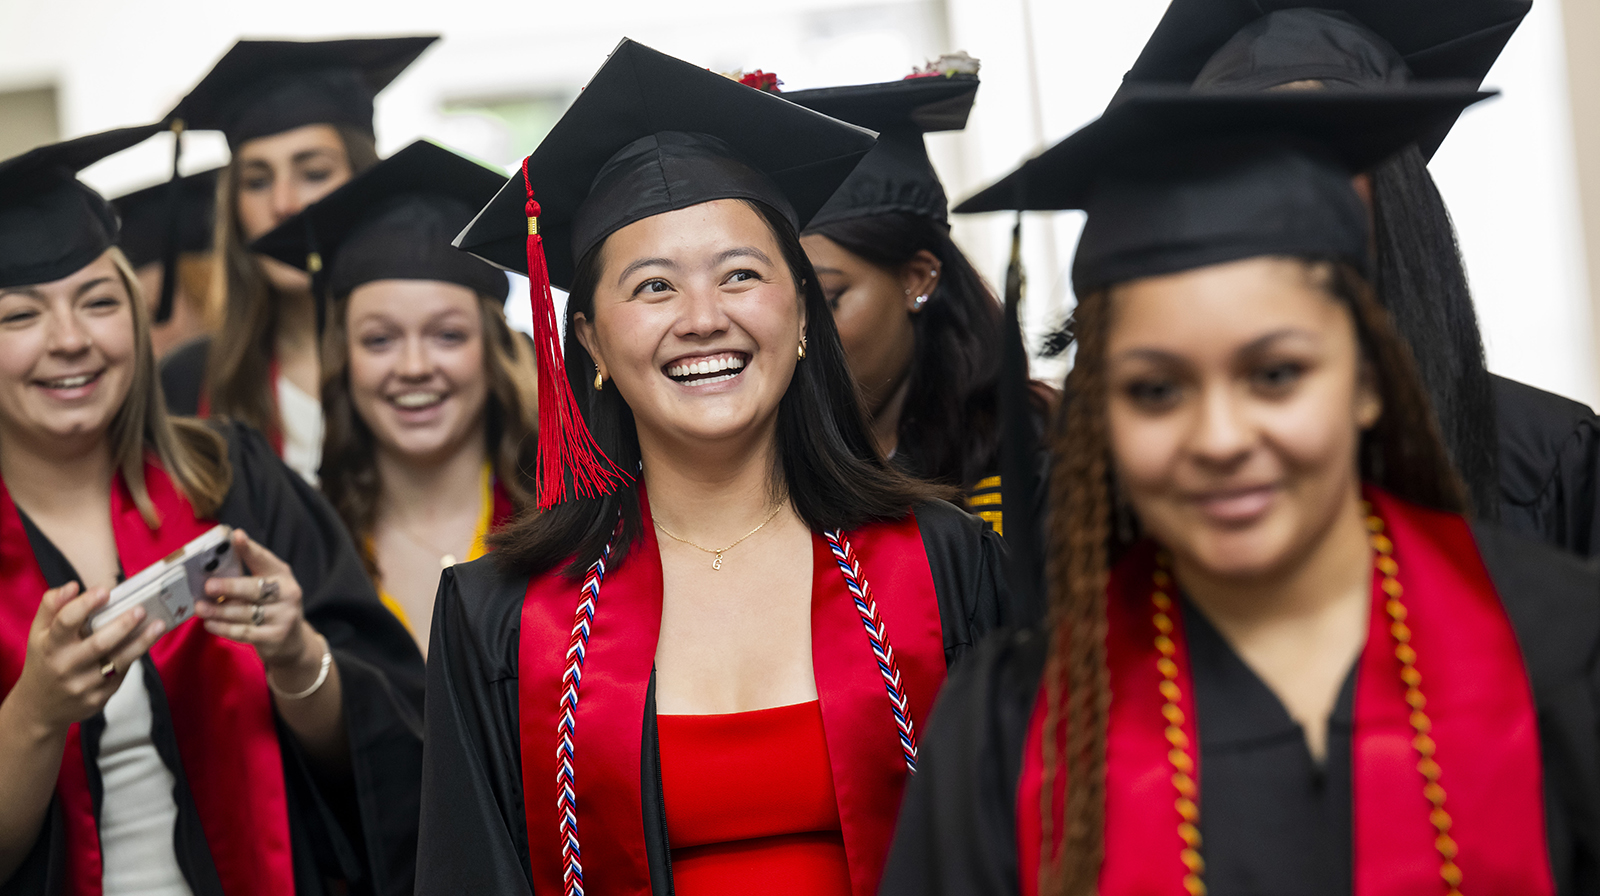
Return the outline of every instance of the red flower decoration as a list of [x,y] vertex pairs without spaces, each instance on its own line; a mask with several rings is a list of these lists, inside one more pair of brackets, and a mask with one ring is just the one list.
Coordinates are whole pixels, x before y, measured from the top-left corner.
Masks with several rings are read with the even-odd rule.
[[764,92],[775,93],[780,93],[779,85],[782,83],[774,73],[767,73],[759,69],[745,74],[740,79],[740,83]]

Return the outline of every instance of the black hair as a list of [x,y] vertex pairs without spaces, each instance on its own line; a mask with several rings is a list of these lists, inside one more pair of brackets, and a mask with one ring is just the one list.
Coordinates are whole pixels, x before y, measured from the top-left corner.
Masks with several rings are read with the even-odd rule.
[[[903,518],[916,503],[952,497],[947,490],[906,477],[881,460],[871,439],[829,307],[794,226],[781,214],[759,201],[742,200],[755,210],[773,233],[804,302],[807,322],[807,351],[779,404],[776,436],[779,461],[773,472],[774,498],[788,497],[802,521],[813,531],[850,530],[872,521]],[[643,531],[637,480],[601,498],[576,497],[542,512],[527,510],[494,539],[497,560],[505,569],[539,574],[565,563],[564,574],[576,580],[609,542],[620,517],[622,530],[614,545],[612,563],[618,562]],[[565,364],[568,381],[597,444],[618,468],[633,474],[640,469],[641,456],[633,413],[616,389],[595,390],[591,383],[596,364],[575,334],[575,314],[593,315],[594,295],[602,269],[604,241],[578,261],[566,311]]]
[[1499,493],[1497,428],[1493,384],[1486,366],[1479,327],[1450,217],[1418,147],[1413,145],[1371,170],[1376,258],[1374,286],[1399,335],[1410,346],[1421,382],[1430,399],[1449,455],[1466,486],[1472,508],[1480,519],[1498,518]]
[[[917,475],[952,486],[967,487],[997,470],[1000,432],[998,390],[1004,322],[1003,308],[989,287],[950,237],[947,225],[925,216],[909,213],[892,213],[839,220],[811,228],[806,233],[824,236],[857,257],[883,269],[897,271],[924,249],[940,260],[940,274],[924,308],[912,317],[914,343],[906,399],[898,428],[897,458]],[[1041,394],[1031,394],[1037,415],[1042,419],[1048,411]]]

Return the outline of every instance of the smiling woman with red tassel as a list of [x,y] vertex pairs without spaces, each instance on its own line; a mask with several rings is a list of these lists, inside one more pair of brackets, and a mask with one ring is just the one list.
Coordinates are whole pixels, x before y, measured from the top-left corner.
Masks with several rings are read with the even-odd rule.
[[[537,151],[458,239],[457,246],[531,276],[540,397],[539,504],[499,537],[493,557],[447,570],[434,604],[419,893],[716,894],[749,891],[864,896],[875,892],[902,790],[916,763],[919,729],[951,663],[1004,618],[1001,543],[975,518],[943,501],[944,491],[903,477],[879,458],[865,424],[830,311],[796,234],[873,144],[872,134],[624,40]],[[564,321],[554,312],[551,285],[570,292]]]

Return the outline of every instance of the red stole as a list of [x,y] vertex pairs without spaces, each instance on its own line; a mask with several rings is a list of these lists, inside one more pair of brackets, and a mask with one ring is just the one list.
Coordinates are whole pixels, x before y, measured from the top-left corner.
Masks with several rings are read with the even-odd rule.
[[[1464,518],[1411,505],[1369,486],[1364,493],[1391,536],[1434,739],[1462,875],[1462,892],[1546,895],[1554,892],[1546,842],[1540,746],[1532,691],[1516,637]],[[1098,888],[1107,896],[1184,893],[1177,810],[1160,696],[1151,602],[1155,547],[1148,542],[1133,548],[1112,573],[1108,598],[1108,656],[1112,695],[1107,746],[1105,858]],[[1352,764],[1354,896],[1397,896],[1445,891],[1411,726],[1379,578],[1374,574],[1371,622],[1357,677]],[[1018,795],[1017,834],[1021,893],[1037,896],[1040,855],[1044,693],[1042,688],[1029,731]],[[1200,767],[1192,684],[1179,613],[1172,614],[1188,752],[1198,769],[1200,818],[1204,816],[1204,767]]]
[[[188,781],[203,831],[223,887],[230,896],[268,896],[294,892],[283,764],[263,665],[251,647],[211,636],[196,617],[163,635],[150,652],[165,693],[183,767],[176,772]],[[20,514],[0,482],[0,686],[8,693],[22,672],[29,629],[47,584],[27,539]],[[129,573],[145,568],[211,528],[215,522],[197,518],[186,499],[157,465],[146,463],[147,490],[163,523],[154,532],[146,525],[120,475],[114,479],[110,511],[120,562]],[[78,726],[70,729],[56,790],[65,815],[67,894],[99,896],[102,882],[100,843]]]
[[[650,893],[641,793],[641,756],[645,700],[659,636],[663,586],[659,550],[642,488],[643,536],[622,563],[611,568],[600,589],[583,666],[575,723],[573,764],[585,891],[598,896]],[[854,603],[825,538],[814,534],[812,622],[813,661],[854,896],[872,896],[877,890],[907,774],[889,698]],[[556,785],[558,710],[567,651],[580,584],[554,572],[533,577],[526,592],[519,643],[519,701],[524,795],[534,892],[563,893]],[[925,720],[945,675],[942,626],[924,546],[916,520],[909,514],[903,521],[871,524],[848,534],[870,582],[902,672],[914,720]]]

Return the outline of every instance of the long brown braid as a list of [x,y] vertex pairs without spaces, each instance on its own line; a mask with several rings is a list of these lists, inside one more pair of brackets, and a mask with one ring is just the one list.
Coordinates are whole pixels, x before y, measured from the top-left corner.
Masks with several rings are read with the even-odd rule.
[[[1051,547],[1047,573],[1052,584],[1050,614],[1051,642],[1045,675],[1047,692],[1041,810],[1043,836],[1039,891],[1047,896],[1086,896],[1095,892],[1103,851],[1105,746],[1110,695],[1105,643],[1110,522],[1109,443],[1104,359],[1107,303],[1103,293],[1081,299],[1076,312],[1078,356],[1066,387],[1071,398],[1057,418],[1052,438],[1057,466],[1051,477],[1051,503],[1059,511],[1050,535]],[[1056,806],[1056,782],[1062,761],[1066,763],[1064,805]],[[1065,825],[1059,854],[1054,851],[1056,818]],[[1064,744],[1060,741],[1061,713],[1065,709],[1067,730]]]
[[[1111,298],[1100,290],[1082,298],[1076,310],[1078,353],[1051,436],[1056,466],[1051,479],[1053,521],[1048,572],[1050,587],[1050,648],[1044,674],[1047,701],[1043,743],[1039,891],[1042,896],[1093,896],[1104,854],[1105,760],[1110,691],[1105,642],[1107,630],[1106,595],[1110,566],[1125,547],[1111,524],[1113,493],[1105,365]],[[1346,265],[1310,261],[1306,272],[1320,287],[1351,309],[1362,354],[1375,379],[1383,410],[1377,423],[1363,436],[1359,463],[1363,478],[1408,501],[1450,512],[1466,513],[1465,489],[1452,467],[1407,344],[1400,339],[1363,277]],[[1065,763],[1064,799],[1054,796]],[[1063,826],[1060,851],[1056,850],[1058,818]]]

